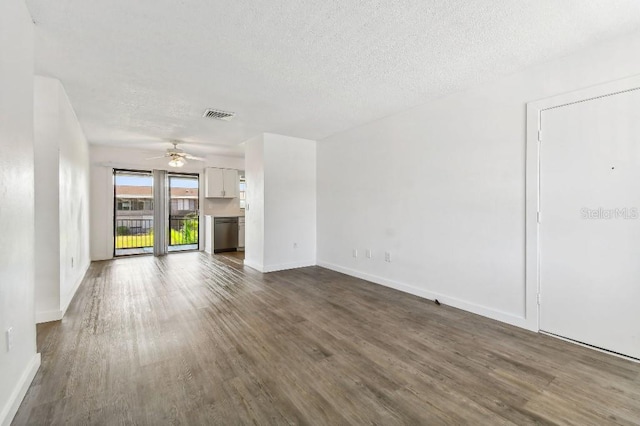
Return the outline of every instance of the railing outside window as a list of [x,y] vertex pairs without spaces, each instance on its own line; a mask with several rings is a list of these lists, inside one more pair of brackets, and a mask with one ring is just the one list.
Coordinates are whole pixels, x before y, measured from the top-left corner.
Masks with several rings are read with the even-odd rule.
[[153,219],[116,219],[116,249],[153,247]]
[[199,225],[197,216],[178,217],[174,216],[170,216],[170,246],[185,245],[198,244],[198,237]]
[[[116,219],[116,249],[131,249],[138,248],[153,247],[153,219]],[[198,217],[182,216],[170,216],[170,245],[173,246],[198,244],[198,240],[199,224]]]

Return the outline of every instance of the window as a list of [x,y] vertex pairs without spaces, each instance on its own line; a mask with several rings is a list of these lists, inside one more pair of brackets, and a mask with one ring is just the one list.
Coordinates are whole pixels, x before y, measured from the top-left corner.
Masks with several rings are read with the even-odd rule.
[[196,211],[198,208],[198,200],[192,199],[171,199],[171,209],[173,212],[182,211]]
[[130,200],[120,199],[117,202],[117,210],[121,210],[120,211],[124,210],[128,211],[131,210],[131,202]]
[[116,209],[119,211],[153,211],[153,200],[147,199],[116,199]]

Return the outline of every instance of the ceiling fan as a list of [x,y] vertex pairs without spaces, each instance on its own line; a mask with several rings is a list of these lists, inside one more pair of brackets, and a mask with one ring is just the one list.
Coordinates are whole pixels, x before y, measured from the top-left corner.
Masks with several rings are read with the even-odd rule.
[[197,157],[185,152],[177,146],[180,141],[171,141],[173,148],[168,148],[166,153],[162,156],[148,158],[147,160],[166,158],[170,159],[168,165],[171,167],[181,167],[188,162],[187,160],[201,161],[205,161],[205,158]]

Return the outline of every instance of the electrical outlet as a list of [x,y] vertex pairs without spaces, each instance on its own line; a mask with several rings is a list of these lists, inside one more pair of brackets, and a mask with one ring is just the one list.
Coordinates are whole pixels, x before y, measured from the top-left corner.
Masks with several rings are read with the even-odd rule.
[[293,244],[293,248],[296,249],[298,248],[298,246],[297,242],[294,242]]
[[6,348],[7,352],[11,351],[12,350],[14,341],[13,340],[13,329],[14,328],[10,327],[6,330]]
[[373,258],[372,257],[372,251],[371,249],[367,249],[366,252],[366,257],[369,259]]
[[391,260],[391,253],[389,252],[385,252],[385,262],[389,262],[390,264]]
[[358,256],[358,251],[357,249],[353,249],[352,254],[354,258],[357,258]]

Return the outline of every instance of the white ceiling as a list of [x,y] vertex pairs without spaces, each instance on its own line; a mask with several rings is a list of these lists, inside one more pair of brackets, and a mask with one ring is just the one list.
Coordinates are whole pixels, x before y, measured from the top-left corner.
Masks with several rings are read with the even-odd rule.
[[[37,73],[59,78],[65,87],[90,143],[165,149],[169,144],[159,142],[173,137],[191,142],[187,147],[195,151],[213,153],[242,153],[241,142],[261,132],[272,132],[317,140],[432,99],[570,52],[584,46],[640,29],[640,3],[636,0],[475,0],[404,0],[380,1],[329,0],[317,1],[285,0],[177,0],[26,0],[37,26]],[[203,119],[201,114],[209,107],[237,112],[236,118],[230,122]]]

